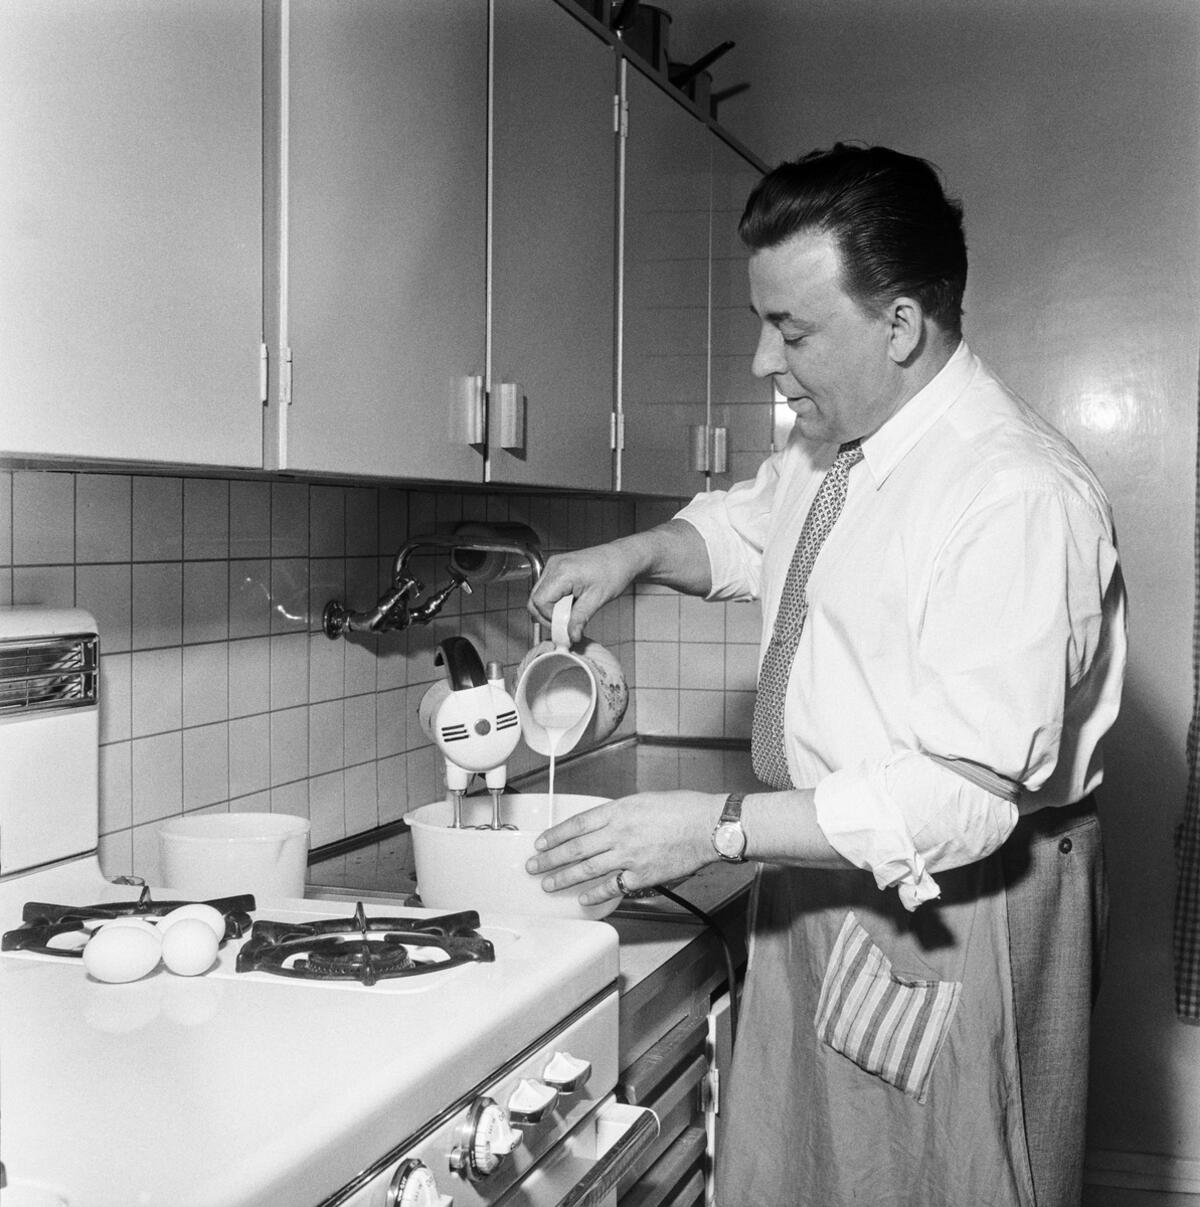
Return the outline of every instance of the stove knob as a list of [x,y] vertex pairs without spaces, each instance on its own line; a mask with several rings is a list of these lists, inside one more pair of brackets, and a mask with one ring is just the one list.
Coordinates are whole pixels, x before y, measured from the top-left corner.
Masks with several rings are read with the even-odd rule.
[[522,1134],[512,1127],[506,1111],[493,1100],[485,1096],[476,1100],[468,1118],[460,1128],[458,1143],[452,1149],[449,1160],[451,1170],[476,1181],[493,1174],[501,1165],[505,1157],[522,1144]]
[[582,1088],[589,1078],[593,1068],[590,1062],[576,1058],[565,1052],[556,1052],[544,1070],[542,1080],[563,1094],[571,1094]]
[[453,1197],[440,1194],[432,1171],[421,1161],[409,1158],[403,1161],[397,1169],[389,1186],[385,1207],[453,1207]]
[[529,1079],[522,1079],[508,1101],[509,1120],[517,1127],[533,1125],[541,1122],[557,1102],[559,1095],[558,1089],[543,1082]]

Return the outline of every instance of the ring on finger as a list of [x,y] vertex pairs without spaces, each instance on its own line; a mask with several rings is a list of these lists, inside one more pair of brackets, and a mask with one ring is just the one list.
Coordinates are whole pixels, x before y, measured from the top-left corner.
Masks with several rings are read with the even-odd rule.
[[657,896],[661,890],[656,886],[652,885],[639,889],[629,888],[626,884],[624,878],[624,869],[617,874],[615,882],[618,892],[623,896],[633,900]]

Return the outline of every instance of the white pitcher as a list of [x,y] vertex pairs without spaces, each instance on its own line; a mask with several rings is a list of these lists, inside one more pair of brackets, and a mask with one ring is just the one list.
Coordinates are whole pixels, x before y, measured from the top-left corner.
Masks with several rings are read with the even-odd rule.
[[551,638],[530,650],[518,668],[515,701],[525,741],[537,753],[560,756],[572,750],[585,736],[590,745],[608,739],[620,724],[628,705],[628,687],[619,661],[604,646],[588,639],[572,646],[567,632],[574,598],[567,595],[556,602],[552,615]]

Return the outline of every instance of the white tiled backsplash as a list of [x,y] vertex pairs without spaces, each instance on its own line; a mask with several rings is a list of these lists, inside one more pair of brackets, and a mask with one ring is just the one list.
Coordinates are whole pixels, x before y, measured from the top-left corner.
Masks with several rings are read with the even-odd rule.
[[[509,678],[532,641],[524,580],[453,597],[434,624],[380,637],[328,640],[320,630],[321,611],[331,597],[361,609],[374,603],[405,538],[464,519],[526,522],[551,552],[608,540],[669,517],[674,503],[625,499],[66,471],[0,470],[0,603],[80,606],[95,615],[102,638],[101,855],[106,874],[156,877],[156,822],[184,811],[237,809],[298,813],[312,818],[314,847],[375,828],[442,794],[441,761],[417,724],[417,705],[428,684],[442,675],[432,659],[438,640],[458,632],[470,637],[485,658],[503,661]],[[587,633],[615,651],[633,687],[633,705],[619,735],[746,737],[749,731],[759,624],[757,605],[708,605],[662,588],[640,587],[602,610]],[[446,581],[444,559],[420,558],[411,563],[430,588]],[[513,776],[543,761],[521,745],[509,766]]]

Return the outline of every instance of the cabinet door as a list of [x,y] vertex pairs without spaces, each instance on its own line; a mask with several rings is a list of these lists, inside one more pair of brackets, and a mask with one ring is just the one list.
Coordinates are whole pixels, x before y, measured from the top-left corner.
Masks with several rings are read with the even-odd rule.
[[625,143],[625,191],[623,203],[623,341],[620,401],[624,422],[624,442],[620,457],[620,490],[632,492],[688,496],[704,488],[704,473],[693,464],[692,449],[698,437],[701,448],[707,413],[710,171],[711,134],[706,126],[636,70],[626,67],[628,133]]
[[0,7],[0,355],[0,453],[260,467],[262,458],[262,56],[260,7],[237,0],[168,5],[155,0],[5,0]]
[[286,373],[281,376],[283,398],[275,399],[273,446],[279,467],[340,474],[480,481],[482,430],[470,432],[470,380],[484,374],[488,30],[486,0],[289,0],[283,21],[282,199],[281,360],[291,356],[290,403]]
[[488,476],[490,481],[609,490],[612,486],[611,422],[614,406],[616,143],[614,124],[616,67],[614,51],[566,11],[548,0],[506,0],[494,7],[492,325]]
[[750,308],[746,250],[737,235],[737,226],[747,198],[762,173],[730,145],[714,136],[712,187],[710,404],[709,423],[717,438],[715,444],[724,446],[724,470],[715,462],[709,478],[710,489],[725,489],[734,482],[753,476],[772,445],[772,391],[770,382],[755,378],[750,371],[758,337],[758,322]]

